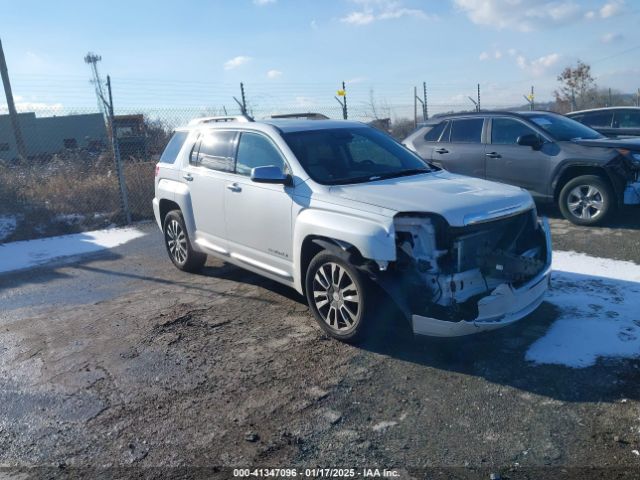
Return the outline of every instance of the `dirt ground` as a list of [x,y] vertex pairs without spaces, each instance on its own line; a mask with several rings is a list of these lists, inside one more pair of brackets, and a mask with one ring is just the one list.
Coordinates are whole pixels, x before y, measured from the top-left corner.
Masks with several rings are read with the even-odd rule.
[[[0,478],[49,478],[53,476],[233,478],[231,467],[273,468],[357,467],[356,477],[365,474],[364,468],[394,469],[400,478],[489,478],[490,472],[506,478],[632,478],[640,477],[640,435],[640,361],[601,359],[592,367],[577,369],[556,365],[537,365],[525,361],[525,352],[557,318],[556,307],[546,302],[527,319],[497,332],[455,339],[414,338],[391,304],[381,314],[389,325],[381,335],[355,347],[325,338],[296,292],[212,258],[201,275],[181,273],[170,264],[155,224],[140,226],[148,234],[117,249],[0,277]],[[632,209],[609,228],[577,228],[560,219],[552,219],[554,248],[640,263],[640,221],[637,209]]]

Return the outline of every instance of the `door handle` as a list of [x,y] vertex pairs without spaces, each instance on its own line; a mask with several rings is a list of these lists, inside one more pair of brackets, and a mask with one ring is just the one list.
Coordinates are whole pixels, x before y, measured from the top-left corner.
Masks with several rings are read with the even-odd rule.
[[501,158],[501,155],[496,152],[488,152],[490,153],[485,153],[486,156],[490,158],[497,159],[497,158]]
[[193,181],[193,176],[190,174],[188,173],[183,175],[183,178],[188,181]]
[[440,154],[450,153],[449,152],[447,149],[444,148],[440,148],[434,151],[437,153]]
[[234,183],[232,184],[230,184],[226,185],[226,188],[231,191],[234,192],[239,192],[241,191],[241,187],[238,185]]

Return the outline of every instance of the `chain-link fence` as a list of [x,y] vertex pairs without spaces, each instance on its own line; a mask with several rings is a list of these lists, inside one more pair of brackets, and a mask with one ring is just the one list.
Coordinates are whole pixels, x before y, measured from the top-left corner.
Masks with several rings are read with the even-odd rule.
[[[128,217],[134,222],[153,218],[152,204],[155,165],[175,128],[201,116],[225,115],[223,110],[211,108],[167,109],[127,109],[127,114],[116,114],[112,126],[107,116],[100,112],[74,109],[65,115],[57,110],[19,113],[18,118],[25,151],[20,153],[8,115],[0,115],[0,242],[16,241],[96,229],[125,224]],[[393,122],[389,119],[382,119],[375,124],[399,137],[405,136],[413,127],[413,120],[406,119]],[[112,135],[115,135],[122,167],[123,181],[128,199],[128,215],[123,208],[115,152]],[[249,107],[248,112],[257,118],[265,118],[277,113],[287,113],[306,111],[298,107],[277,110],[262,110]],[[343,118],[342,108],[337,105],[315,108],[314,112],[336,119]],[[370,121],[372,117],[363,109],[354,108],[350,113],[349,118]]]

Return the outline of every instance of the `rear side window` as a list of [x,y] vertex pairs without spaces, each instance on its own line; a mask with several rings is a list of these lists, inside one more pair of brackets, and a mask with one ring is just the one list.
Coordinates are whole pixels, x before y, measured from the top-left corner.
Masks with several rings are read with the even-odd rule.
[[188,132],[175,132],[165,148],[160,158],[159,162],[164,163],[174,163],[176,158],[182,147],[188,135]]
[[535,134],[536,132],[521,122],[513,119],[505,118],[495,118],[492,120],[491,135],[491,143],[494,144],[513,145],[517,144],[518,137],[530,134]]
[[199,145],[197,148],[198,152],[196,157],[195,150],[190,163],[214,170],[228,172],[234,172],[234,152],[237,133],[232,131],[208,131],[202,137]]
[[615,126],[618,128],[640,128],[640,110],[622,110],[615,113]]
[[440,138],[440,137],[446,126],[447,122],[441,122],[430,129],[424,136],[424,140],[428,142],[437,142]]
[[613,111],[605,111],[603,112],[597,112],[589,113],[585,113],[580,121],[584,124],[591,127],[611,127],[612,123]]
[[484,119],[482,118],[474,118],[472,119],[463,119],[450,121],[452,122],[450,137],[450,142],[465,143],[481,143],[482,131]]
[[252,168],[266,166],[275,166],[280,167],[284,172],[285,168],[285,164],[279,152],[269,139],[259,134],[243,132],[241,136],[237,154],[236,173],[241,175],[250,176]]

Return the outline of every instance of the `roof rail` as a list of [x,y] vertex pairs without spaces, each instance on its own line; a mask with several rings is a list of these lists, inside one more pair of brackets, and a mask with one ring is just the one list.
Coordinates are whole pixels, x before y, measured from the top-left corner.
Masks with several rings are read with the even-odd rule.
[[250,117],[246,115],[237,115],[235,116],[216,116],[195,118],[188,123],[188,125],[196,125],[208,123],[219,122],[231,122],[235,121],[240,122],[253,122],[254,120]]
[[330,118],[325,115],[319,113],[308,112],[304,113],[297,113],[279,114],[271,115],[270,118],[273,119],[297,119],[320,120],[327,120]]

